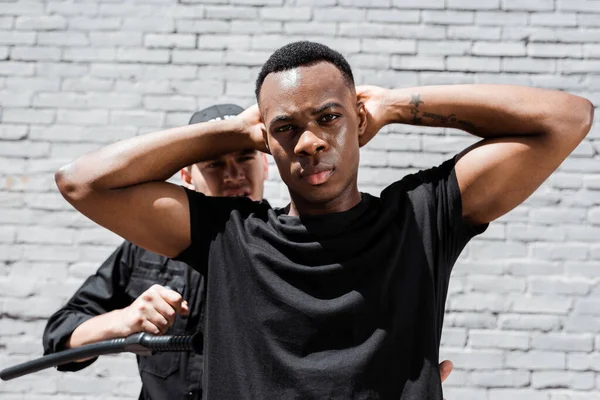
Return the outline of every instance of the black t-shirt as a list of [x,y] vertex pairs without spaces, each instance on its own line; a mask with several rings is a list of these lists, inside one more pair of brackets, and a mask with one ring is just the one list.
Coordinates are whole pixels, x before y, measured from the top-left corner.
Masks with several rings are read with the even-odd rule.
[[447,290],[452,266],[467,242],[485,227],[474,230],[462,218],[460,194],[454,171],[454,161],[450,160],[439,167],[408,176],[386,188],[379,198],[363,193],[361,202],[346,212],[306,218],[288,216],[285,211],[242,198],[211,198],[188,190],[191,214],[192,244],[179,256],[207,276],[204,393],[208,400],[235,399],[442,399],[438,362],[438,354]]

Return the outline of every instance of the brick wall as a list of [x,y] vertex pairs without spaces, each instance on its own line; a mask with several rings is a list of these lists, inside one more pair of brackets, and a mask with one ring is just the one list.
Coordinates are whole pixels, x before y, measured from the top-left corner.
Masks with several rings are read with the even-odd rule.
[[[253,83],[259,66],[273,50],[290,41],[305,38],[324,42],[343,52],[351,62],[358,82],[392,87],[452,83],[509,83],[568,90],[600,104],[600,0],[194,0],[0,1],[0,368],[38,356],[45,319],[59,307],[121,240],[76,214],[54,189],[53,171],[68,160],[105,144],[140,133],[185,124],[193,111],[222,100],[248,106],[253,102]],[[448,300],[442,355],[453,360],[456,368],[444,387],[447,399],[476,400],[522,399],[533,400],[600,399],[600,129],[597,123],[586,140],[550,179],[525,204],[492,225],[487,232],[468,246],[456,267]],[[362,153],[360,189],[374,193],[406,173],[438,163],[474,141],[459,131],[395,125],[381,133]],[[60,374],[52,370],[0,384],[1,399],[135,399],[140,386],[133,356],[106,357],[78,374]],[[277,206],[286,203],[287,194],[273,166],[265,195]]]

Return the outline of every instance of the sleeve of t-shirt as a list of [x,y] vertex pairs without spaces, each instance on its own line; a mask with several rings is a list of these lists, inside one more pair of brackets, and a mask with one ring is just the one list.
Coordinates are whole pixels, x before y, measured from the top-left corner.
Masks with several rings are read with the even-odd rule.
[[485,231],[488,225],[473,226],[466,222],[462,216],[462,201],[455,170],[455,157],[436,167],[407,176],[386,188],[382,195],[390,205],[401,204],[411,209],[421,237],[423,247],[426,252],[434,279],[440,318],[443,318],[444,305],[446,299],[451,271],[462,250],[473,237]]
[[191,243],[184,251],[173,259],[184,262],[205,275],[207,271],[208,261],[208,256],[211,244],[220,232],[224,231],[227,221],[229,221],[232,211],[236,210],[243,213],[250,207],[253,202],[249,199],[245,198],[229,197],[217,197],[207,196],[201,193],[185,188],[189,204],[190,220]]

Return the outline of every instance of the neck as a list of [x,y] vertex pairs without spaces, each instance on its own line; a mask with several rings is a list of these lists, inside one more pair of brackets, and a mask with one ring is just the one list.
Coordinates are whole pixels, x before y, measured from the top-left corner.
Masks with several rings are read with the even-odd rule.
[[289,214],[291,216],[313,216],[337,213],[347,211],[357,205],[361,200],[361,195],[355,183],[353,184],[338,196],[334,199],[323,202],[310,202],[298,195],[299,194],[290,193],[291,200]]

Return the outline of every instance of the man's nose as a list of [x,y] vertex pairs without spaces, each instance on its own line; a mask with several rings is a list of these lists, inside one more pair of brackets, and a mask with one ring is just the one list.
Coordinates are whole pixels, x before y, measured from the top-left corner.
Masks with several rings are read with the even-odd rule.
[[225,169],[224,180],[234,181],[244,179],[244,175],[243,168],[236,162],[228,162]]
[[315,155],[318,151],[325,151],[328,149],[328,145],[326,141],[319,135],[314,133],[310,128],[307,128],[301,135],[295,147],[294,151],[296,155],[307,156],[311,156]]

